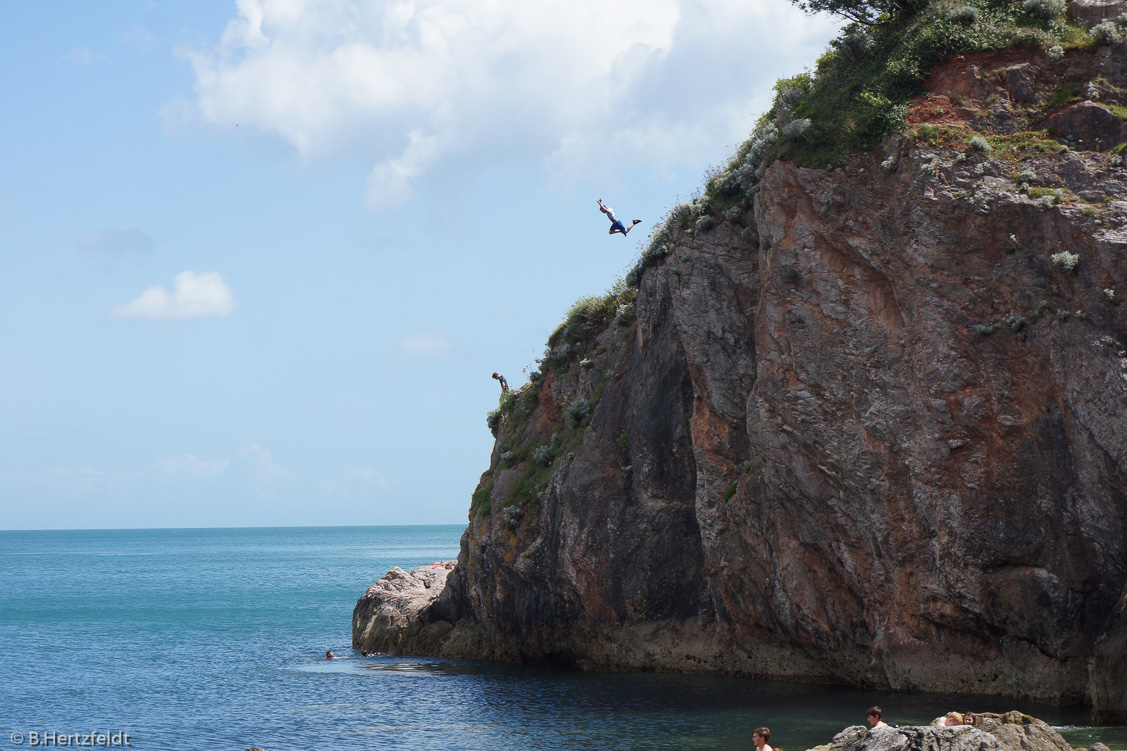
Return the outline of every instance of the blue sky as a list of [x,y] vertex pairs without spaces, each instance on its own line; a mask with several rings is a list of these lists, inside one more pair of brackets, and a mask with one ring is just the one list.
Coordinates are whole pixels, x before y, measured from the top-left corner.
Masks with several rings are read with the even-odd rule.
[[[324,0],[0,4],[0,97],[4,104],[0,172],[0,529],[461,523],[492,446],[484,415],[497,404],[496,369],[517,387],[572,301],[604,291],[633,264],[650,228],[676,200],[692,196],[709,166],[724,163],[768,105],[773,80],[811,67],[837,26],[831,19],[804,16],[784,0],[624,0],[615,3],[434,0],[365,3]],[[644,221],[629,237],[611,236],[594,200],[601,197],[624,218]]]

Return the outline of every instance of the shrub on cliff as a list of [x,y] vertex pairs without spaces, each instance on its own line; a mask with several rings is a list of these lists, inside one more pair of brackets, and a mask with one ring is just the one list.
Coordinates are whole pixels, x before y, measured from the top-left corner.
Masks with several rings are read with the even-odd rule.
[[523,510],[517,506],[513,505],[502,507],[502,518],[507,528],[511,530],[515,529],[524,514]]
[[1089,33],[1091,39],[1099,45],[1108,45],[1113,43],[1118,40],[1119,36],[1118,28],[1114,22],[1110,21],[1104,21],[1092,28]]
[[[549,348],[562,342],[561,347],[567,346],[572,355],[571,348],[580,343],[588,341],[605,329],[618,315],[621,306],[634,304],[637,293],[624,279],[619,278],[605,294],[583,297],[576,301],[569,309],[564,321],[549,338]],[[551,356],[549,351],[544,359]]]
[[481,516],[488,516],[491,512],[491,501],[490,497],[494,487],[494,483],[490,482],[485,486],[481,487],[474,491],[471,501],[471,513]]
[[921,4],[915,0],[792,0],[792,3],[809,13],[828,12],[860,24],[873,25],[883,18],[888,18],[910,11]]
[[988,156],[992,153],[993,148],[987,139],[980,135],[976,135],[969,140],[968,145],[968,151],[973,151],[980,152]]
[[539,446],[531,452],[531,458],[539,464],[546,466],[550,464],[554,458],[554,451],[550,445],[542,445]]
[[979,13],[979,9],[973,6],[961,6],[948,11],[948,17],[955,22],[964,25],[971,25],[978,21]]
[[1063,14],[1066,8],[1066,4],[1065,0],[1025,0],[1022,4],[1022,8],[1024,12],[1034,17],[1047,20],[1056,18]]
[[1061,266],[1065,271],[1071,271],[1075,269],[1078,264],[1080,259],[1080,255],[1067,251],[1062,251],[1049,256],[1053,265]]
[[569,402],[564,411],[565,417],[569,428],[577,428],[590,414],[591,408],[587,399],[577,398]]

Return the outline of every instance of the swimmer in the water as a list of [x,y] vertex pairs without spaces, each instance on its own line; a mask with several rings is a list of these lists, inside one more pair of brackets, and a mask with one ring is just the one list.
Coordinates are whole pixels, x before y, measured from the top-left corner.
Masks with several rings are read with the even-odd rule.
[[330,660],[334,659],[334,655],[332,651],[330,649],[326,654],[326,660]]

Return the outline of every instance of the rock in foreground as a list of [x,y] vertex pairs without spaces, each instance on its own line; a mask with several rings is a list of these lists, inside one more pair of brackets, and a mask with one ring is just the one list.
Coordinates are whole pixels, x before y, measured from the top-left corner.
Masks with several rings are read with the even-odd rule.
[[1071,747],[1059,733],[1042,721],[1019,712],[1010,712],[1003,715],[984,715],[977,726],[934,727],[930,726],[913,726],[872,730],[862,726],[848,727],[835,737],[831,743],[816,748],[810,751],[1072,751]]

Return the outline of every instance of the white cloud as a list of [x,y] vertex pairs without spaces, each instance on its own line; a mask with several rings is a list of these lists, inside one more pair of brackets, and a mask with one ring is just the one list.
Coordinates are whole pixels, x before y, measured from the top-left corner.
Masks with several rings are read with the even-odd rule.
[[68,55],[66,55],[63,59],[70,62],[81,65],[88,65],[102,60],[106,58],[106,54],[93,52],[88,47],[74,48]]
[[347,479],[351,481],[363,484],[376,486],[385,489],[391,486],[394,482],[370,466],[354,466],[349,468],[346,474]]
[[160,460],[156,462],[156,470],[163,474],[174,477],[204,478],[218,475],[224,472],[230,464],[230,459],[225,459],[210,461],[201,460],[189,452],[179,456]]
[[233,122],[281,137],[305,158],[340,157],[362,160],[369,168],[368,197],[376,206],[399,202],[410,195],[411,186],[437,168],[462,158],[537,164],[562,177],[611,160],[626,159],[662,170],[671,165],[699,164],[701,144],[735,143],[747,136],[757,111],[767,108],[774,78],[796,73],[814,61],[837,22],[804,14],[785,0],[623,0],[614,3],[568,0],[491,0],[404,0],[359,4],[345,0],[238,0],[238,13],[215,46],[178,50],[191,63],[196,75],[194,111],[202,121],[225,127]]
[[436,137],[425,135],[419,131],[412,131],[408,136],[408,142],[402,154],[374,165],[369,175],[367,195],[369,202],[375,205],[393,206],[404,203],[411,198],[413,181],[422,173],[429,168],[439,155],[440,146]]
[[421,357],[442,356],[451,350],[451,344],[446,335],[439,333],[431,333],[429,334],[417,334],[406,337],[400,341],[400,348],[407,355],[413,357]]
[[376,493],[385,491],[395,484],[394,480],[387,477],[370,466],[353,466],[348,469],[341,480],[320,480],[316,486],[318,496],[326,499],[339,500],[354,500],[372,498]]
[[140,51],[145,53],[150,52],[159,45],[159,40],[146,28],[140,25],[134,25],[124,32],[121,36],[121,44],[134,47]]
[[144,232],[136,229],[117,229],[103,228],[89,232],[78,241],[79,249],[85,253],[95,255],[123,256],[130,253],[139,252],[146,252],[152,249],[153,243],[151,236]]
[[264,467],[275,467],[271,452],[256,443],[252,443],[239,449],[240,457]]
[[116,306],[108,313],[112,319],[138,319],[161,320],[185,319],[209,316],[225,316],[233,312],[238,306],[231,289],[217,272],[197,273],[186,269],[175,276],[172,292],[160,284],[147,288],[140,296],[123,305]]
[[272,498],[277,497],[280,491],[292,487],[296,479],[294,473],[276,463],[270,451],[255,442],[239,449],[238,454],[243,463],[253,491],[259,498]]

